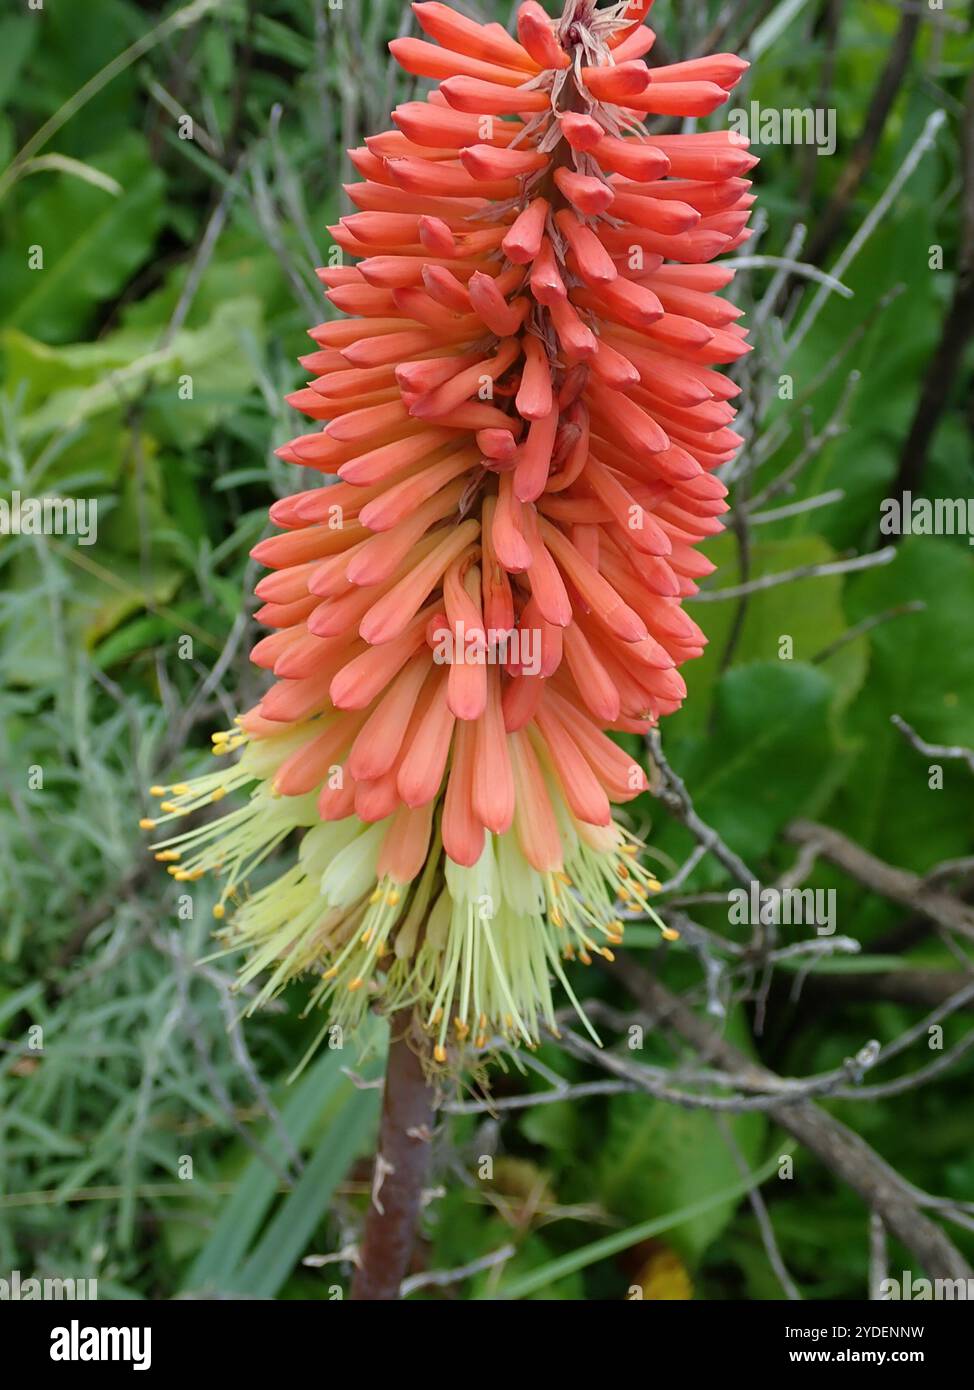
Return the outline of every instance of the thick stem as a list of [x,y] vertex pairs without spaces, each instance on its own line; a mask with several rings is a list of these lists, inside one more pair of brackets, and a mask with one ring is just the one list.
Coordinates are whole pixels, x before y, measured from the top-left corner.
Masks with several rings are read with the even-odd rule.
[[429,1164],[430,1140],[434,1119],[434,1092],[425,1078],[410,1010],[392,1016],[382,1113],[373,1189],[351,1293],[352,1300],[398,1300],[400,1285],[407,1272],[413,1248],[423,1188]]

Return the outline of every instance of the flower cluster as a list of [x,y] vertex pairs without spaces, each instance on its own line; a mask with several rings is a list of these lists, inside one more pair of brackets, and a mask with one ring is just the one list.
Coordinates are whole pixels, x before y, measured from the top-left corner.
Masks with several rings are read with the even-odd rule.
[[[400,66],[439,85],[393,111],[394,127],[349,153],[363,179],[346,190],[358,211],[329,230],[342,257],[318,272],[332,304],[346,315],[310,330],[317,349],[300,360],[312,378],[289,401],[317,424],[278,451],[282,458],[338,480],[275,503],[270,516],[280,530],[252,552],[271,572],[258,584],[259,621],[273,631],[251,653],[276,679],[258,706],[214,740],[216,754],[245,750],[232,770],[166,789],[157,821],[183,816],[240,787],[251,796],[231,814],[162,842],[157,853],[180,881],[216,869],[225,884],[216,910],[229,946],[247,948],[242,980],[265,977],[256,1003],[307,971],[332,1020],[353,1023],[369,1003],[418,1009],[439,1063],[499,1037],[532,1045],[555,1024],[553,982],[574,998],[563,962],[612,955],[627,915],[647,913],[656,883],[612,809],[646,790],[645,773],[609,731],[642,734],[686,695],[678,667],[701,653],[705,639],[680,602],[713,567],[694,547],[720,530],[726,488],[714,474],[742,442],[731,428],[737,387],[716,369],[747,352],[735,305],[718,296],[734,273],[709,262],[744,242],[751,201],[747,141],[727,132],[648,134],[647,117],[706,117],[723,102],[748,65],[728,54],[650,69],[645,0],[597,11],[593,0],[570,0],[559,22],[530,0],[519,8],[516,39],[497,24],[477,24],[438,2],[412,5],[425,37],[391,43]],[[259,891],[247,886],[258,865],[297,830],[302,835],[295,865]]]

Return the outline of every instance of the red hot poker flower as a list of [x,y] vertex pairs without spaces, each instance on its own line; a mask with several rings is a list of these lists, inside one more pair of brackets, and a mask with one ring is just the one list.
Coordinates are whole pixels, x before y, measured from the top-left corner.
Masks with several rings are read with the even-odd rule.
[[311,998],[349,1022],[372,1000],[390,1010],[415,1003],[441,1062],[497,1035],[534,1044],[543,1025],[554,1028],[553,977],[572,994],[562,961],[606,954],[622,940],[624,909],[646,911],[655,883],[611,809],[645,790],[645,775],[608,732],[643,733],[685,697],[679,665],[701,653],[705,638],[680,603],[713,568],[693,547],[720,530],[726,489],[714,472],[735,455],[734,386],[717,369],[748,352],[736,307],[720,295],[734,273],[709,262],[744,242],[751,203],[747,141],[728,132],[649,135],[648,117],[708,116],[724,101],[748,65],[728,53],[652,69],[643,61],[655,40],[640,3],[596,11],[593,0],[570,0],[559,22],[530,0],[518,10],[517,38],[433,2],[412,6],[426,37],[395,39],[390,48],[405,71],[440,85],[393,112],[394,127],[349,153],[363,180],[347,188],[357,211],[330,229],[337,248],[356,261],[318,271],[333,305],[348,316],[313,328],[308,385],[288,399],[319,425],[278,450],[282,458],[339,480],[274,504],[270,516],[282,530],[252,552],[271,572],[258,584],[259,620],[273,631],[251,654],[277,681],[233,733],[216,736],[216,753],[247,747],[235,770],[169,789],[162,818],[184,814],[236,787],[251,786],[250,803],[223,820],[163,843],[159,856],[181,880],[215,867],[226,876],[219,918],[259,862],[296,828],[304,832],[295,866],[236,906],[226,934],[250,951],[242,979],[270,971],[259,1000],[308,969],[320,972]]

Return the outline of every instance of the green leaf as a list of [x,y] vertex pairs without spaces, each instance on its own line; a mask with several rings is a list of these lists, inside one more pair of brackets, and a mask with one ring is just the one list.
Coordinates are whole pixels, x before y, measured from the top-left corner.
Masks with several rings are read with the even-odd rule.
[[[376,1093],[356,1091],[341,1070],[347,1063],[344,1052],[333,1049],[319,1058],[295,1085],[282,1110],[281,1119],[295,1149],[303,1146],[328,1107],[332,1107],[331,1122],[310,1165],[270,1226],[291,1251],[296,1236],[307,1228],[301,1212],[316,1211],[312,1231],[323,1210],[306,1180],[312,1167],[323,1189],[330,1183],[328,1199],[373,1118]],[[184,1284],[186,1291],[207,1288],[244,1292],[238,1284],[245,1258],[275,1198],[279,1177],[256,1155],[249,1160],[239,1184],[225,1204],[211,1236],[194,1263]],[[276,1162],[283,1166],[287,1158],[276,1130],[269,1128],[262,1142]],[[249,1287],[258,1283],[261,1269],[251,1260],[246,1266]],[[299,1251],[289,1254],[289,1270]],[[354,1140],[345,1140],[346,1125]],[[372,1101],[371,1109],[361,1102]],[[340,1108],[333,1109],[337,1097]]]
[[527,1275],[502,1285],[492,1297],[501,1300],[513,1300],[528,1297],[549,1285],[599,1261],[609,1259],[636,1244],[702,1216],[714,1209],[735,1203],[746,1193],[767,1180],[778,1168],[781,1155],[790,1151],[783,1147],[761,1166],[736,1182],[666,1215],[654,1218],[610,1235],[551,1261]]
[[19,177],[46,171],[63,173],[77,178],[115,197],[119,196],[123,190],[115,179],[92,166],[74,158],[56,153],[49,153],[26,161],[19,168]]
[[[833,823],[890,862],[920,872],[945,859],[969,853],[971,842],[970,804],[974,780],[962,762],[941,760],[917,753],[889,721],[892,714],[899,714],[929,743],[974,746],[974,714],[969,697],[974,687],[974,649],[964,637],[974,606],[974,561],[969,548],[939,537],[914,537],[901,541],[894,564],[859,576],[849,590],[850,614],[854,619],[914,600],[925,602],[926,608],[875,629],[871,635],[872,656],[869,679],[850,713],[849,725],[862,741],[862,749],[829,815]],[[936,766],[942,767],[942,788],[937,783]]]
[[[759,1113],[718,1116],[704,1110],[685,1109],[643,1094],[623,1094],[609,1099],[607,1135],[600,1151],[599,1191],[609,1209],[623,1216],[660,1216],[694,1202],[700,1195],[733,1182],[741,1170],[726,1136],[724,1126],[750,1166],[758,1161],[766,1132],[766,1119]],[[733,1201],[673,1225],[672,1245],[693,1265],[730,1220],[734,1205]],[[727,1020],[727,1036],[750,1055],[753,1051],[747,1020],[743,1010],[737,1008]]]
[[[87,325],[96,307],[117,294],[151,251],[163,216],[163,177],[150,160],[143,136],[129,131],[107,155],[86,160],[123,187],[120,197],[63,174],[53,176],[49,188],[32,194],[19,221],[9,231],[7,248],[0,258],[0,269],[12,307],[8,322],[48,342],[64,342]],[[43,251],[43,269],[30,269],[27,252],[34,245]]]
[[0,106],[5,106],[20,78],[20,69],[33,47],[40,27],[33,17],[26,15],[6,16],[0,23],[0,51],[3,55],[3,62],[0,66]]
[[277,1294],[289,1276],[330,1204],[335,1188],[375,1128],[380,1104],[379,1092],[356,1089],[346,1082],[348,1095],[294,1189],[287,1197],[239,1274],[231,1279],[234,1293],[270,1299]]
[[[735,665],[778,660],[783,637],[790,637],[793,660],[808,662],[844,634],[850,626],[843,608],[843,576],[829,575],[761,590],[749,597],[742,628],[734,650]],[[692,615],[709,639],[703,656],[684,667],[689,696],[680,712],[666,723],[667,736],[674,738],[705,730],[720,668],[738,605],[734,600],[689,605]],[[761,538],[752,545],[751,557],[753,577],[836,560],[835,552],[821,537],[807,536],[784,539],[763,539],[763,534],[771,527],[761,527]],[[861,639],[846,644],[829,663],[829,673],[835,681],[837,703],[844,704],[852,698],[865,678],[867,643]],[[741,581],[734,538],[726,535],[708,545],[708,556],[718,567],[718,587],[730,587]]]
[[[722,678],[717,689],[713,734],[694,740],[689,754],[682,744],[679,770],[692,790],[697,811],[742,855],[755,860],[766,853],[776,832],[790,819],[811,811],[812,804],[823,792],[833,774],[836,751],[830,726],[830,709],[834,696],[834,685],[820,669],[796,662],[759,662],[729,670]],[[660,843],[669,838],[661,826]]]

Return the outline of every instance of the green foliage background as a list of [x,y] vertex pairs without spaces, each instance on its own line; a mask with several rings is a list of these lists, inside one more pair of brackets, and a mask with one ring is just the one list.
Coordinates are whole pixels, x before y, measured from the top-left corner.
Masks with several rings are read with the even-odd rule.
[[[193,920],[183,920],[176,886],[149,859],[136,828],[150,783],[198,767],[211,731],[254,700],[249,549],[263,535],[270,498],[307,485],[270,452],[299,428],[282,397],[304,380],[295,359],[323,310],[312,267],[324,260],[341,202],[342,146],[385,126],[397,91],[383,49],[405,18],[393,1],[199,0],[183,8],[124,0],[14,0],[0,23],[0,170],[52,120],[30,157],[1,174],[2,494],[98,497],[98,544],[82,548],[70,538],[0,536],[0,1269],[97,1276],[103,1297],[169,1297],[180,1291],[321,1298],[347,1281],[348,1265],[301,1262],[348,1246],[363,1205],[378,1095],[352,1083],[342,1066],[380,1074],[381,1025],[365,1062],[326,1052],[290,1087],[285,1081],[318,1024],[299,1017],[299,997],[233,1031],[232,961],[206,961],[210,900],[196,884]],[[889,723],[897,712],[931,741],[974,745],[974,558],[962,537],[905,539],[889,566],[773,587],[752,597],[727,663],[734,602],[695,606],[712,646],[688,671],[689,701],[665,728],[665,746],[704,819],[767,877],[782,872],[795,856],[780,834],[795,816],[816,816],[890,863],[918,872],[973,852],[969,774],[955,762],[931,791],[927,764]],[[738,1164],[773,1172],[784,1141],[756,1114],[718,1121],[632,1094],[449,1121],[437,1151],[444,1194],[427,1212],[423,1261],[430,1269],[461,1265],[512,1243],[506,1265],[429,1297],[617,1298],[643,1280],[649,1297],[780,1298]],[[840,501],[763,525],[749,556],[752,577],[875,547],[880,513],[948,303],[959,246],[961,100],[972,53],[969,5],[948,3],[946,24],[925,17],[914,61],[833,257],[882,195],[934,109],[947,121],[843,278],[853,297],[832,296],[787,368],[781,346],[795,320],[753,314],[773,272],[744,271],[737,282],[755,326],[749,434],[768,446],[751,488],[760,490],[832,419],[851,370],[859,372],[842,419],[781,503],[842,489]],[[782,253],[798,218],[812,226],[843,171],[899,15],[884,0],[858,0],[843,11],[830,88],[840,139],[835,159],[772,145],[757,175],[765,252]],[[886,1101],[831,1105],[913,1183],[954,1199],[974,1195],[969,1056],[933,1084]],[[784,1259],[806,1298],[864,1297],[868,1218],[860,1201],[799,1150],[793,1180],[763,1187]],[[729,1010],[727,1032],[784,1075],[806,1075],[839,1065],[871,1038],[890,1040],[923,1015],[918,1007],[817,992],[813,1008],[791,998],[796,972],[780,970],[761,1037],[746,1004]],[[750,29],[755,68],[744,95],[771,107],[816,105],[829,59],[818,0],[779,0]],[[808,883],[839,890],[839,931],[861,942],[863,958],[836,957],[814,972],[970,966],[933,933],[886,948],[906,914],[821,865]],[[930,497],[971,493],[971,419],[957,381],[923,480]],[[656,25],[680,56],[723,7],[658,0]],[[668,873],[692,848],[688,834],[649,805],[651,845]],[[688,951],[654,954],[647,954],[669,985],[702,999],[700,963]],[[708,547],[722,586],[739,581],[740,554],[731,534]],[[541,1060],[571,1081],[592,1077],[590,1069],[547,1047]],[[496,1094],[546,1086],[538,1073],[497,1075]],[[688,886],[726,891],[721,870],[705,859]],[[624,1007],[616,987],[586,978],[584,988]],[[671,1065],[674,1054],[653,1037],[644,1058]],[[507,0],[490,0],[476,13],[507,22]],[[778,376],[793,374],[796,400],[779,400]],[[495,1154],[493,1181],[477,1180],[482,1154]],[[778,660],[781,635],[794,638],[794,660]],[[947,1046],[965,1032],[962,1016],[947,1023]],[[930,247],[943,246],[944,270],[929,269]],[[905,1059],[914,1068],[930,1058],[922,1042]]]

